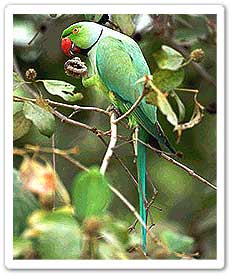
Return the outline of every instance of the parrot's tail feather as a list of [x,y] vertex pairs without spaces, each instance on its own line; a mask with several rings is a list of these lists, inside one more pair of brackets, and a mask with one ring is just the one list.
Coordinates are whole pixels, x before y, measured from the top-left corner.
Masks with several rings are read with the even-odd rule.
[[[145,201],[146,197],[146,148],[142,143],[138,142],[137,145],[137,155],[138,153],[137,160],[138,181],[139,187],[138,185],[139,191],[140,214],[141,218],[145,225],[147,222],[146,203]],[[143,225],[141,225],[142,248],[144,253],[146,254],[146,227],[145,229]],[[143,128],[139,127],[138,134],[138,138],[144,142],[147,142],[148,138],[148,134],[146,132]]]

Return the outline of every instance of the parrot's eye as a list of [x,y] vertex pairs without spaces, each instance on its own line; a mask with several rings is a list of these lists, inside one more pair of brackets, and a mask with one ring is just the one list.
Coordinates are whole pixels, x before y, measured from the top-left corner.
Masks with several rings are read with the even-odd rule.
[[78,28],[74,28],[72,32],[73,34],[77,34],[79,31],[79,29]]

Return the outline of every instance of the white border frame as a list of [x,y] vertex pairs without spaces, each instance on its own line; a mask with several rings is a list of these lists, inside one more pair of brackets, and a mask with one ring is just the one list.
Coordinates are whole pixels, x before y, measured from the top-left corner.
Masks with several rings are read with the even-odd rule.
[[[225,183],[224,168],[224,100],[225,96],[224,87],[224,70],[225,66],[224,61],[224,7],[221,5],[164,5],[138,4],[134,5],[125,4],[83,5],[8,5],[5,9],[5,110],[7,110],[7,116],[5,116],[5,266],[9,269],[111,269],[192,269],[222,269],[224,266],[224,218],[225,214],[224,207],[224,187]],[[157,14],[217,14],[217,42],[217,61],[217,161],[217,180],[218,184],[217,197],[217,217],[220,217],[220,222],[217,222],[217,260],[198,260],[194,261],[186,260],[87,260],[13,260],[13,177],[12,173],[13,163],[13,122],[12,118],[13,114],[12,94],[13,88],[12,74],[13,62],[13,14],[34,14],[45,14],[76,13],[94,13],[119,13],[123,14],[136,13],[141,13],[141,7],[144,14],[154,13]]]

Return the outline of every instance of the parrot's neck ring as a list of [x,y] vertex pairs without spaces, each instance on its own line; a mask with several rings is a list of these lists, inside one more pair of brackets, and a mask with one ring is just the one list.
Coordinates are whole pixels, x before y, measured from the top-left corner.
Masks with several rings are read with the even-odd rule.
[[97,39],[89,48],[83,49],[80,48],[80,54],[87,56],[88,52],[96,45],[100,38],[103,32],[103,28],[102,28],[100,33]]

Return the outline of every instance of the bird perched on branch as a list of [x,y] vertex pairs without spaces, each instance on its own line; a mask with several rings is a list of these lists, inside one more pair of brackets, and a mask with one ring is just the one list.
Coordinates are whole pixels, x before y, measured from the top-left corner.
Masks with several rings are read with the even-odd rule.
[[[78,22],[65,29],[62,34],[62,47],[63,51],[67,56],[72,57],[81,54],[88,56],[88,76],[83,77],[82,81],[85,87],[94,86],[106,94],[115,107],[124,113],[128,111],[143,92],[144,87],[144,83],[136,81],[145,76],[150,75],[150,70],[140,48],[134,40],[123,34],[96,23],[90,22]],[[175,150],[171,146],[163,132],[157,120],[157,107],[146,103],[144,98],[128,117],[130,127],[136,127],[138,140],[147,143],[153,140],[164,146],[170,152],[175,154]],[[142,143],[137,141],[137,158],[138,186],[140,210],[140,215],[144,223],[147,224],[146,197],[146,146]],[[146,229],[143,225],[141,228],[141,235],[142,249],[146,255]]]

